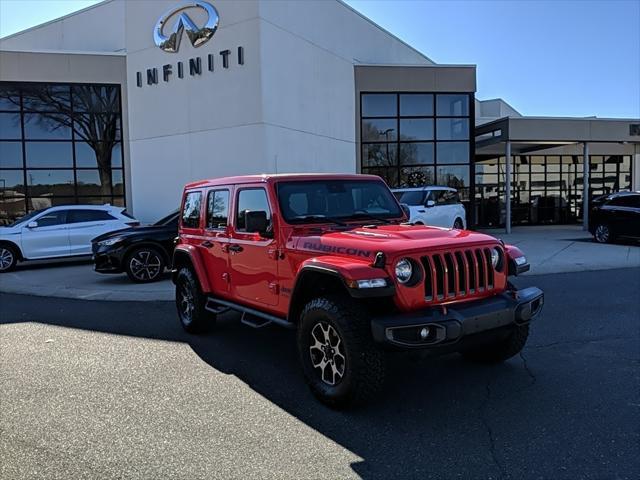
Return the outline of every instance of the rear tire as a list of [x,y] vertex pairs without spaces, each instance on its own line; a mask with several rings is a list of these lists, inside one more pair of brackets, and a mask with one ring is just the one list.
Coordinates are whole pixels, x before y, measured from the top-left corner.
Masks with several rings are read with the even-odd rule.
[[144,246],[135,249],[127,255],[125,263],[125,270],[130,280],[136,283],[150,283],[158,280],[164,272],[166,264],[162,253],[157,248]]
[[595,229],[593,235],[596,242],[601,243],[609,243],[613,241],[614,237],[609,226],[605,224],[598,224]]
[[337,295],[311,300],[302,311],[297,336],[299,355],[306,381],[315,396],[323,403],[332,408],[345,408],[362,404],[370,400],[381,390],[385,376],[385,354],[374,344],[371,333],[370,322],[362,307],[349,298]]
[[461,230],[464,229],[464,225],[462,220],[460,218],[456,218],[453,225],[453,229],[457,229]]
[[14,269],[18,261],[18,253],[17,249],[9,245],[0,245],[0,273],[3,273],[11,271]]
[[206,299],[200,288],[197,278],[193,272],[189,267],[181,267],[177,274],[176,281],[176,290],[175,292],[178,317],[184,330],[190,333],[201,333],[212,327],[215,323],[215,315],[209,312],[205,309]]
[[474,362],[485,363],[500,363],[520,353],[524,347],[527,341],[529,333],[529,325],[515,326],[506,339],[483,345],[480,347],[461,352],[464,358]]

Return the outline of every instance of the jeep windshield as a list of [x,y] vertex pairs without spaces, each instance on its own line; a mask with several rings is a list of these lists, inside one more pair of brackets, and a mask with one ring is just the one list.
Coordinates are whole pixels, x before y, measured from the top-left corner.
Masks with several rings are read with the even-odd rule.
[[382,181],[368,180],[315,180],[303,181],[279,182],[276,186],[280,210],[286,222],[290,224],[317,223],[324,221],[328,223],[338,223],[343,221],[368,219],[386,222],[390,219],[400,219],[403,215],[401,208],[388,188]]

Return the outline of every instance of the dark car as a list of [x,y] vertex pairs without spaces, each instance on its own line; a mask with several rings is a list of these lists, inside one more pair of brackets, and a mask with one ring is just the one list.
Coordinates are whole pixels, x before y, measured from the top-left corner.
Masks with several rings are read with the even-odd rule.
[[95,271],[101,273],[120,273],[125,272],[133,282],[142,283],[152,282],[159,279],[166,268],[170,267],[174,245],[174,240],[177,235],[178,227],[178,212],[174,212],[152,225],[135,227],[121,230],[98,236],[92,240],[92,250],[94,258]]
[[640,238],[640,192],[620,192],[596,198],[592,203],[589,219],[589,230],[597,242],[604,243],[615,241],[619,237],[623,237]]

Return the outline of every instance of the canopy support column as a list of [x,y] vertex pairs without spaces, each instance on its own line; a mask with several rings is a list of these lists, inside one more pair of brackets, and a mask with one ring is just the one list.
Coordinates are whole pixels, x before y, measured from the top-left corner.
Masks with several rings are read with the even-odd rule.
[[511,233],[511,142],[507,141],[505,145],[505,174],[506,178],[505,191],[505,204],[506,210],[505,227],[505,231],[507,234]]
[[583,203],[582,207],[583,217],[583,230],[586,231],[588,230],[589,220],[589,185],[590,181],[589,176],[589,145],[586,141],[583,144]]

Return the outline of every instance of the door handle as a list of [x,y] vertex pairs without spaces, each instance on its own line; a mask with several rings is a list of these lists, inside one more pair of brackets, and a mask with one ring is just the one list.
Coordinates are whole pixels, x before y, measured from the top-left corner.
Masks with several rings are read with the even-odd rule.
[[239,245],[235,244],[228,247],[228,250],[235,253],[241,252],[243,251],[243,247]]
[[210,248],[213,247],[213,243],[207,240],[205,240],[205,241],[201,243],[201,247],[202,246],[206,248]]
[[417,213],[425,213],[426,210],[422,209],[417,211],[419,212]]

